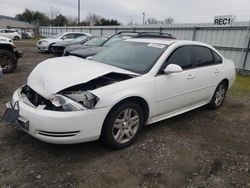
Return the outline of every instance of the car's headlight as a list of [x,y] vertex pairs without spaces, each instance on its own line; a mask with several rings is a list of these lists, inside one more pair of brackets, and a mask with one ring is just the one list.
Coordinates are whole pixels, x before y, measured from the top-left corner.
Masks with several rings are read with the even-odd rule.
[[86,110],[86,108],[84,106],[77,102],[69,98],[62,95],[57,94],[50,98],[51,103],[56,107],[59,108],[61,107],[62,108],[66,111],[75,111]]
[[[72,98],[67,97],[63,95],[57,94],[52,97],[51,98],[50,100],[51,102],[55,107],[62,108],[66,111],[77,111],[82,110],[93,109],[98,101],[99,99],[98,97],[91,93],[87,91],[83,93],[80,98],[74,100],[74,92],[70,97]],[[77,102],[78,101],[80,102]]]

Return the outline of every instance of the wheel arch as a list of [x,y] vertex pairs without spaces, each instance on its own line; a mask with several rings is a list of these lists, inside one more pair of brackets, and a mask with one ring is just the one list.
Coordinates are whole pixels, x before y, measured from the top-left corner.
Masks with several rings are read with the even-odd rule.
[[0,44],[0,49],[3,49],[13,52],[13,47],[9,44]]
[[109,111],[106,116],[104,120],[103,126],[107,120],[107,119],[112,112],[114,110],[120,105],[127,102],[133,102],[137,103],[140,107],[141,106],[143,112],[144,124],[148,119],[149,115],[149,111],[150,111],[148,103],[143,97],[137,96],[130,96],[132,97],[128,97],[121,100],[114,105],[113,106]]
[[229,85],[229,79],[225,78],[219,83],[224,82],[226,83],[226,89],[228,89]]

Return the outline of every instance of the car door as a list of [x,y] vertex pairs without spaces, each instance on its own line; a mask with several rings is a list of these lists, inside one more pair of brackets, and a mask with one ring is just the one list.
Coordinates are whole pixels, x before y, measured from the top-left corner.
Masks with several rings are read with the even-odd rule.
[[163,116],[167,114],[176,113],[195,104],[196,102],[196,96],[192,94],[196,91],[195,78],[193,75],[192,62],[192,55],[191,46],[183,46],[174,50],[170,56],[168,57],[161,70],[164,70],[165,67],[170,64],[176,64],[182,67],[183,71],[178,73],[166,74],[160,72],[155,78],[155,89],[154,87],[155,95],[155,103],[156,105],[154,110],[155,114],[152,116]]
[[195,76],[194,83],[196,88],[196,94],[197,100],[198,102],[205,101],[209,101],[211,98],[218,84],[222,79],[222,74],[221,76],[222,70],[221,71],[222,65],[222,61],[220,61],[220,59],[219,55],[214,52],[209,48],[204,46],[197,46],[195,45],[192,47],[193,51],[193,64],[194,62],[193,75]]
[[66,41],[70,41],[75,38],[73,37],[76,36],[72,33],[68,34],[67,34],[62,37],[63,40]]
[[6,32],[6,30],[1,30],[1,36],[5,37],[9,37],[8,36]]
[[11,30],[5,30],[5,33],[6,37],[11,38],[9,39],[13,39],[13,34]]

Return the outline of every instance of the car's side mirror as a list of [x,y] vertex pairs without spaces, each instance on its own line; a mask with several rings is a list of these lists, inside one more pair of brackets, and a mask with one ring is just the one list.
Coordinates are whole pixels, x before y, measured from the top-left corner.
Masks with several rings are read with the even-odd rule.
[[169,64],[164,70],[165,75],[166,74],[177,73],[184,71],[183,70],[179,65],[173,64]]
[[65,40],[67,38],[64,36],[60,39]]

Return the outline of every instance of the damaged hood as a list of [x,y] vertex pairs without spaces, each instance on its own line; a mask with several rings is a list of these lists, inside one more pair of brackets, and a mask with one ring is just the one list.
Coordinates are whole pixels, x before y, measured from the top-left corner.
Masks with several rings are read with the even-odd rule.
[[62,57],[49,59],[37,65],[30,75],[29,75],[27,84],[35,91],[42,96],[48,99],[52,95],[58,93],[58,92],[70,87],[87,82],[94,79],[110,73],[116,73],[134,75],[138,75],[138,74],[108,65],[105,64],[83,59],[76,57],[70,56]]

